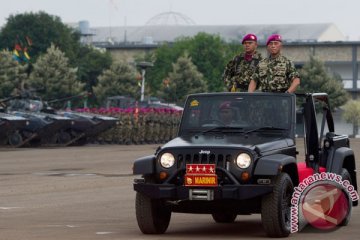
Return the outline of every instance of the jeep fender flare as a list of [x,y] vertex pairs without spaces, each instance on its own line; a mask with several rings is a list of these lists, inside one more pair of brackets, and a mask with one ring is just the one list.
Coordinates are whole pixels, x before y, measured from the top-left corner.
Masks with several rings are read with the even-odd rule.
[[[341,147],[337,149],[336,149],[334,154],[328,158],[332,158],[327,160],[328,162],[326,168],[328,172],[332,172],[337,174],[341,174],[341,171],[344,165],[344,161],[347,157],[351,157],[350,160],[351,162],[352,160],[354,161],[354,154],[352,149],[345,147]],[[352,163],[354,164],[350,164],[354,167],[352,169],[348,169],[349,172],[354,170],[355,164],[356,163]]]
[[280,154],[273,154],[275,155],[271,155],[265,156],[257,160],[256,165],[254,172],[254,175],[260,175],[275,176],[279,174],[279,172],[287,172],[291,178],[295,186],[296,185],[297,185],[299,181],[296,162],[296,158],[288,155]]
[[328,168],[326,168],[328,172],[332,172],[340,175],[342,170],[342,168],[346,168],[350,174],[353,183],[352,183],[355,188],[356,191],[357,189],[356,169],[355,162],[355,157],[352,149],[351,149],[347,147],[342,147],[337,149],[336,149],[334,154],[331,156],[329,156],[328,163],[326,167]]
[[155,155],[150,155],[140,158],[136,159],[133,165],[133,173],[134,175],[141,174],[143,175],[148,174],[153,174],[154,172],[154,162],[156,158]]

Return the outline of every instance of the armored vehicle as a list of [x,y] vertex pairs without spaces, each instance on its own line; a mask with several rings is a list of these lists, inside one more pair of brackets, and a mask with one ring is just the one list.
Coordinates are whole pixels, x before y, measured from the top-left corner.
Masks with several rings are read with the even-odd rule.
[[41,112],[43,108],[43,104],[41,100],[25,99],[20,98],[18,99],[14,99],[9,102],[9,106],[7,108],[7,112],[11,114],[16,116],[25,118],[28,120],[28,124],[17,129],[21,135],[21,139],[15,144],[14,145],[18,147],[23,146],[26,144],[30,145],[47,144],[53,144],[57,143],[58,132],[63,129],[68,128],[71,124],[71,119],[53,114],[50,114]]
[[[172,212],[191,213],[204,213],[211,214],[216,223],[229,223],[234,221],[238,215],[260,213],[264,230],[269,237],[287,237],[291,232],[291,202],[294,190],[305,178],[315,173],[325,172],[336,173],[353,185],[357,190],[356,179],[355,156],[349,145],[349,137],[336,134],[327,95],[323,93],[297,95],[286,93],[209,93],[189,95],[186,101],[177,137],[156,150],[155,154],[135,160],[132,173],[142,176],[134,180],[134,189],[136,193],[136,216],[139,228],[144,234],[161,234],[167,230]],[[299,156],[296,144],[296,112],[301,112],[302,125],[304,132],[305,151],[304,156]],[[346,211],[346,215],[339,225],[346,225],[350,218],[352,205],[356,206],[358,201],[349,201],[351,205]],[[317,123],[319,113],[323,116],[321,122]]]
[[66,129],[62,134],[69,134],[69,141],[63,141],[63,144],[68,145],[82,145],[88,142],[89,138],[92,138],[105,131],[115,126],[119,122],[118,118],[111,117],[98,114],[88,113],[83,113],[71,111],[58,111],[57,114],[72,119],[73,123],[70,128]]

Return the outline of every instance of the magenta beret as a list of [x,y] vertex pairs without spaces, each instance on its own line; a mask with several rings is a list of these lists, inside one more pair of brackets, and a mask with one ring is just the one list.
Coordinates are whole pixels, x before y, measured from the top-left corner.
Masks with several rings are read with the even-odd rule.
[[225,109],[231,108],[231,102],[230,101],[226,101],[222,103],[221,103],[219,107],[220,110]]
[[252,34],[249,34],[245,35],[242,41],[242,45],[245,41],[253,41],[257,42],[257,38],[256,35]]
[[267,45],[272,41],[277,41],[282,42],[282,38],[281,35],[277,34],[272,34],[274,35],[269,36],[267,40],[266,45]]

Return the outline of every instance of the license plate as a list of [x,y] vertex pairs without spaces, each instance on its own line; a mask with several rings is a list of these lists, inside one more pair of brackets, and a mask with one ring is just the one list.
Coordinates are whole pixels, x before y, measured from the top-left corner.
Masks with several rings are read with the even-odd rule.
[[214,187],[218,185],[217,176],[215,175],[197,174],[186,174],[185,177],[185,186],[201,186]]

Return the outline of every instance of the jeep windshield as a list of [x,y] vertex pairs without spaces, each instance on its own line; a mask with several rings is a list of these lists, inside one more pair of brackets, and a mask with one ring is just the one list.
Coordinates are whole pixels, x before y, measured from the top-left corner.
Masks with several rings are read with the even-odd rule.
[[275,135],[280,132],[290,132],[294,124],[294,108],[295,96],[291,94],[280,93],[211,93],[209,94],[196,94],[188,96],[184,109],[182,121],[180,125],[179,135],[197,134],[198,133],[204,134],[213,132],[232,133],[238,133],[240,132],[249,134],[253,133],[264,132],[268,133],[272,131]]

